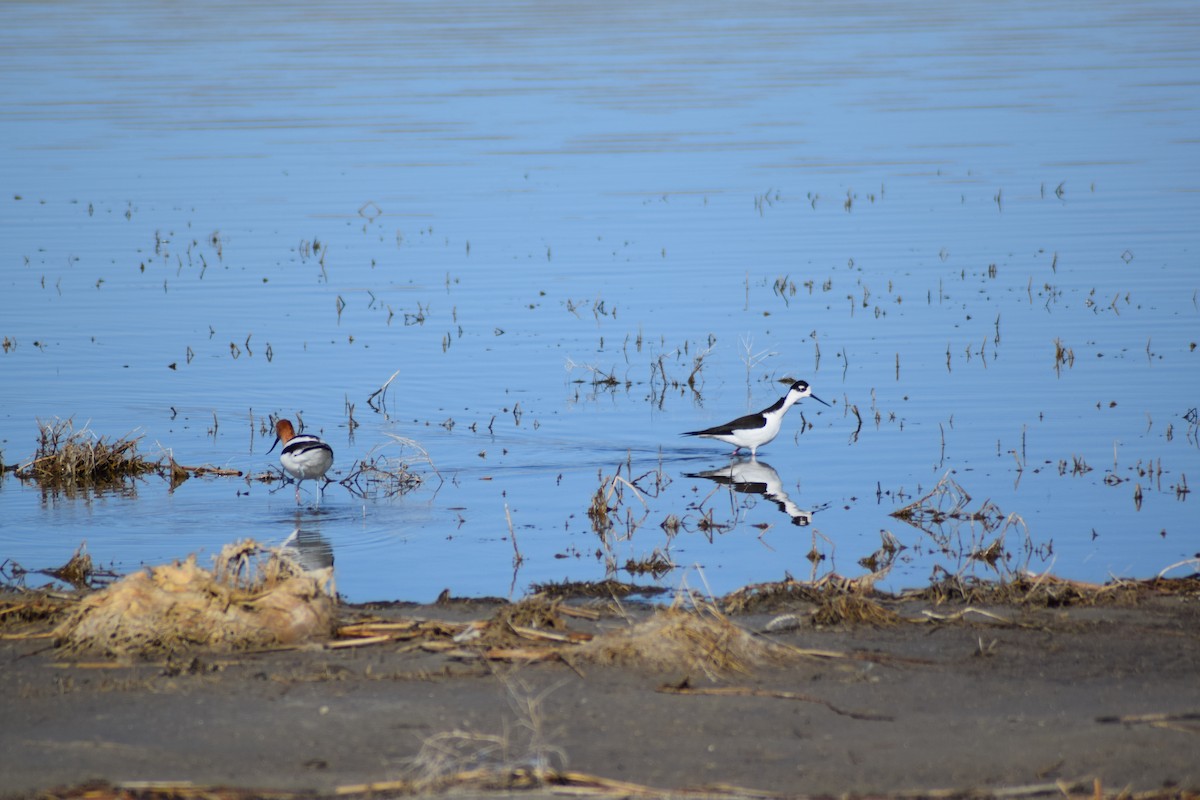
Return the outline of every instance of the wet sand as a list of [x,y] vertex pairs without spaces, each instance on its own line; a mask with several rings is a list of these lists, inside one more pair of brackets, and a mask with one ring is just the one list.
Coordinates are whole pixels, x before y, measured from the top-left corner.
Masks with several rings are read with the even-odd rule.
[[[683,667],[658,669],[556,659],[533,663],[472,657],[470,643],[428,649],[419,641],[381,643],[337,650],[321,647],[261,653],[199,656],[128,665],[65,659],[43,639],[0,640],[0,782],[5,796],[28,797],[93,781],[122,785],[152,782],[324,796],[361,793],[372,783],[381,794],[398,793],[423,776],[425,791],[482,792],[485,785],[503,784],[539,766],[576,777],[573,785],[534,788],[533,793],[641,794],[642,788],[798,795],[925,794],[945,791],[1024,795],[1132,791],[1172,795],[1200,791],[1200,597],[1194,592],[1144,596],[1136,603],[1063,608],[886,602],[904,621],[891,625],[813,625],[810,605],[799,602],[730,617],[739,627],[756,632],[777,621],[768,639],[809,652],[712,677]],[[451,602],[438,606],[343,607],[342,620],[487,620],[502,604]],[[645,606],[579,603],[598,618],[567,617],[569,630],[592,633],[623,629],[653,612]],[[788,613],[796,625],[777,627]]]

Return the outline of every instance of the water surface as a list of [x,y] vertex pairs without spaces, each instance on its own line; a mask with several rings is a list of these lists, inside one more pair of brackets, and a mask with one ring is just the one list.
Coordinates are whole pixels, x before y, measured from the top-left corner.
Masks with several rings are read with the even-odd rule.
[[[29,569],[59,565],[84,541],[96,562],[125,571],[249,537],[278,543],[295,529],[334,552],[340,591],[353,600],[521,594],[536,582],[606,578],[726,591],[756,581],[837,573],[857,578],[884,540],[902,547],[883,588],[918,586],[945,573],[993,576],[1027,568],[1081,580],[1152,576],[1200,551],[1187,476],[1198,477],[1197,378],[1200,14],[1190,3],[1098,4],[1062,9],[1030,4],[605,4],[206,4],[67,2],[0,6],[11,43],[1,54],[0,204],[0,450],[7,465],[29,461],[41,421],[70,418],[102,436],[139,435],[142,454],[260,474],[275,467],[269,416],[297,417],[334,446],[340,480],[364,457],[394,453],[425,478],[422,488],[396,497],[360,497],[335,484],[296,507],[291,487],[237,478],[194,478],[176,488],[151,475],[124,492],[57,496],[7,474],[0,483],[0,557]],[[772,499],[695,475],[737,469],[727,446],[678,436],[774,403],[791,378],[805,378],[832,409],[805,400],[758,459],[779,477]],[[968,494],[959,522],[918,528],[890,515],[948,480]],[[628,574],[625,563],[657,555],[678,565],[660,576]],[[602,488],[613,525],[600,536],[587,512]],[[999,542],[996,566],[965,557]],[[367,399],[397,373],[378,410]]]

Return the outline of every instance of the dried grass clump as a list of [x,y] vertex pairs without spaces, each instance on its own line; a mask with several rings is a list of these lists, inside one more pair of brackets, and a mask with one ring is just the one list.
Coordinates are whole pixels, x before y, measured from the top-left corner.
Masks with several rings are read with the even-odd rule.
[[756,664],[785,657],[786,650],[756,637],[733,623],[713,606],[704,606],[692,611],[675,608],[662,609],[648,619],[621,630],[600,636],[572,650],[572,656],[597,663],[631,666],[657,672],[702,673],[712,681],[728,673],[745,673]]
[[84,600],[55,631],[56,643],[71,652],[96,652],[115,657],[167,654],[195,648],[223,651],[296,643],[332,632],[334,601],[326,591],[328,577],[307,573],[281,550],[267,550],[248,540],[224,547],[212,571],[197,566],[195,557],[130,575]]
[[927,588],[905,592],[902,597],[928,600],[935,603],[960,602],[975,605],[1017,606],[1039,608],[1082,607],[1107,605],[1132,606],[1150,597],[1165,595],[1200,597],[1200,575],[1191,575],[1179,578],[1164,578],[1166,572],[1175,567],[1200,564],[1200,560],[1188,560],[1164,569],[1157,578],[1143,580],[1117,579],[1101,584],[1060,578],[1047,573],[1036,574],[1026,573],[1008,581],[994,582],[951,576],[933,583]]
[[158,464],[147,460],[136,453],[139,438],[125,437],[112,442],[97,436],[86,428],[75,430],[72,420],[57,419],[52,423],[39,422],[39,444],[33,460],[17,472],[19,477],[30,478],[46,489],[71,493],[79,489],[123,488],[129,481],[141,475],[158,469]]
[[1143,593],[1144,585],[1134,581],[1116,581],[1104,584],[1095,584],[1062,579],[1046,574],[1033,576],[1025,575],[1003,582],[984,581],[960,577],[948,577],[923,589],[904,593],[904,597],[924,599],[939,604],[948,602],[965,603],[973,605],[1018,606],[1041,608],[1105,605],[1134,605]]
[[721,599],[723,612],[732,614],[759,611],[773,611],[800,603],[820,604],[823,593],[813,583],[787,578],[783,580],[748,585],[732,592]]
[[893,625],[901,621],[901,617],[895,612],[885,607],[875,600],[860,594],[846,593],[842,594],[830,594],[823,598],[821,603],[812,616],[813,623],[817,625],[866,624],[878,626]]
[[46,570],[46,574],[65,582],[77,589],[83,589],[88,588],[93,577],[96,573],[92,558],[84,550],[82,543],[67,562],[60,567]]
[[663,587],[638,585],[608,579],[599,581],[570,581],[535,583],[530,587],[532,592],[549,597],[562,598],[624,598],[635,594],[645,596],[664,594],[667,590]]
[[[373,448],[366,457],[359,461],[353,470],[341,483],[354,495],[363,498],[387,498],[399,496],[417,488],[423,484],[424,478],[410,468],[413,463],[426,463],[436,476],[440,477],[428,453],[414,440],[392,434],[386,434],[393,441]],[[386,451],[388,447],[399,448],[398,455]]]
[[877,572],[855,579],[849,579],[831,574],[815,582],[801,581],[790,578],[781,581],[749,585],[722,598],[723,610],[727,613],[743,613],[751,611],[779,610],[801,603],[815,605],[811,617],[813,624],[822,625],[853,624],[889,625],[899,623],[902,617],[881,604],[873,587]]
[[43,589],[24,589],[13,591],[0,588],[0,631],[7,632],[32,626],[43,629],[62,617],[73,604],[72,598]]
[[502,647],[517,644],[524,644],[527,640],[517,632],[521,629],[530,629],[538,631],[565,631],[567,627],[559,612],[561,600],[548,598],[541,595],[533,595],[515,603],[502,605],[476,636],[470,640],[485,647]]

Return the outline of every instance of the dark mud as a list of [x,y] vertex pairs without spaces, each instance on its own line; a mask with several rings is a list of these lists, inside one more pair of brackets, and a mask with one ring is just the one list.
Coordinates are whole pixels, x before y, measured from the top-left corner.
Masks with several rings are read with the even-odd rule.
[[[77,794],[90,781],[95,798],[124,785],[128,796],[195,796],[205,787],[226,787],[232,796],[285,793],[320,796],[375,794],[506,791],[630,796],[698,789],[707,793],[808,795],[977,793],[1012,796],[1143,793],[1177,796],[1200,789],[1200,594],[1145,592],[1132,601],[1058,607],[885,599],[895,623],[814,625],[815,605],[794,599],[728,617],[736,626],[800,651],[751,661],[732,658],[710,674],[699,660],[653,669],[630,660],[616,665],[571,656],[573,643],[514,636],[507,642],[414,638],[336,649],[324,647],[229,655],[190,655],[125,665],[65,658],[44,639],[20,638],[38,625],[7,625],[0,649],[0,784],[10,797]],[[402,622],[416,618],[454,624],[495,618],[503,603],[451,602],[432,606],[398,605],[342,608],[343,621]],[[579,600],[546,631],[559,637],[620,630],[657,612],[647,607]],[[530,620],[510,618],[516,632]]]

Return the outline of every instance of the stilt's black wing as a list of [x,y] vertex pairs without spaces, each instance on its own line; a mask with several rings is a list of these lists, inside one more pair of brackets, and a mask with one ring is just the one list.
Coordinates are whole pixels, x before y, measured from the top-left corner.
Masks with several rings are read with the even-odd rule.
[[735,431],[763,427],[767,421],[762,412],[757,412],[736,419],[718,426],[698,431],[685,432],[681,435],[699,436],[712,435],[729,435]]

